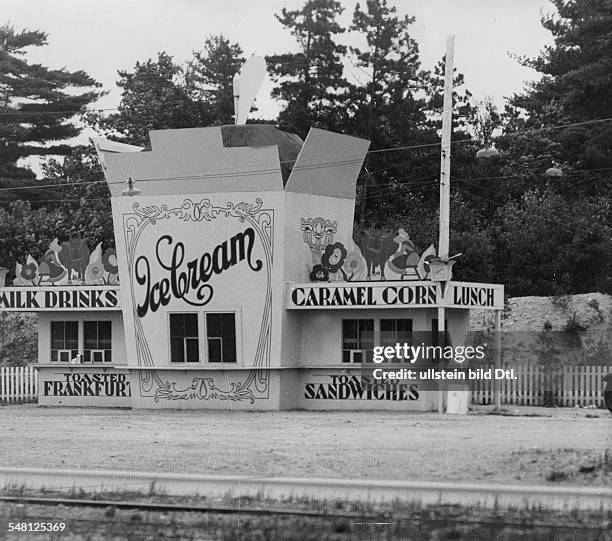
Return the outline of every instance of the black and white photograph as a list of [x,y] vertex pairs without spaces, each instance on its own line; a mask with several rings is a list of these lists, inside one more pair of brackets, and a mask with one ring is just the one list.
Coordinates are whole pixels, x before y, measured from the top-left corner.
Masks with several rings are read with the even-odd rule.
[[612,541],[612,0],[2,0],[0,14],[0,541]]

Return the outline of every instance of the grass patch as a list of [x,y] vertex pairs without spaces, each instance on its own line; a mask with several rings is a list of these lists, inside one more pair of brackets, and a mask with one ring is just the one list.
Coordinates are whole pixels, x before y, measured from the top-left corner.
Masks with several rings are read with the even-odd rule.
[[[155,541],[165,539],[217,539],[221,541],[289,540],[302,541],[428,541],[433,540],[484,541],[492,539],[541,541],[555,539],[586,541],[605,539],[605,524],[612,520],[612,511],[589,511],[576,509],[553,511],[528,506],[503,508],[467,507],[459,505],[426,505],[398,500],[383,504],[365,501],[285,499],[281,501],[252,497],[224,499],[215,502],[241,506],[240,515],[225,515],[217,513],[155,512],[135,510],[122,510],[111,506],[101,509],[0,504],[0,528],[4,521],[31,521],[35,518],[52,518],[66,523],[66,530],[74,541],[103,538],[138,539]],[[210,498],[188,497],[149,496],[146,491],[142,493],[126,492],[111,492],[101,495],[102,499],[153,501],[162,499],[164,503],[203,505],[214,503]],[[271,509],[290,508],[308,510],[324,510],[333,515],[317,517],[265,515],[261,516],[249,515],[248,506]],[[334,512],[350,512],[365,517],[361,519],[333,516]],[[21,534],[20,539],[35,539]],[[93,499],[93,493],[83,496]],[[45,496],[52,496],[52,492],[46,491]],[[18,489],[21,495],[28,490]],[[31,496],[42,494],[31,492]]]

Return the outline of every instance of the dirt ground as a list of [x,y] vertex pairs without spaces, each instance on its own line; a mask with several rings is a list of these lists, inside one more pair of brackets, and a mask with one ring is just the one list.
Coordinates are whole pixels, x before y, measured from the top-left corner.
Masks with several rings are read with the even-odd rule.
[[365,478],[446,481],[476,481],[514,483],[546,483],[603,485],[612,483],[612,416],[607,410],[527,408],[510,408],[504,416],[489,414],[491,409],[481,408],[467,416],[440,415],[432,413],[357,412],[313,412],[297,411],[260,413],[217,411],[121,410],[80,408],[44,408],[33,405],[0,407],[0,465],[16,467],[107,469],[211,474],[343,478]]

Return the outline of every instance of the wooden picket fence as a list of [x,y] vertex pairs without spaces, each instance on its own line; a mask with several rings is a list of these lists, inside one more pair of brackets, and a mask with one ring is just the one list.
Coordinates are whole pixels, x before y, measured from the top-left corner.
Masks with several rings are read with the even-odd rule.
[[[504,379],[500,380],[501,403],[511,405],[554,406],[594,406],[604,408],[603,390],[605,385],[603,379],[605,375],[612,372],[612,367],[604,366],[567,366],[552,370],[547,370],[538,366],[504,366],[505,369],[513,368],[516,379],[512,380]],[[494,380],[478,380],[472,381],[472,403],[477,404],[492,404],[494,400]]]
[[25,367],[0,367],[0,404],[13,404],[33,402],[37,402],[38,371],[36,367],[30,366]]

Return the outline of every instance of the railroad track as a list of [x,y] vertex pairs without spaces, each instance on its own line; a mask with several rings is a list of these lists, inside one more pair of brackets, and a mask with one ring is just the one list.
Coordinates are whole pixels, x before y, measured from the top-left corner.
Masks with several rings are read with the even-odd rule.
[[[273,506],[263,507],[255,507],[248,505],[196,505],[187,502],[177,503],[162,503],[146,501],[107,499],[92,499],[21,495],[17,495],[0,496],[0,510],[3,503],[27,505],[27,513],[22,510],[19,515],[13,515],[13,520],[27,523],[27,519],[39,521],[43,519],[58,521],[58,516],[41,514],[37,508],[41,507],[45,508],[63,506],[62,517],[72,508],[87,508],[106,511],[97,518],[72,516],[68,515],[66,522],[99,524],[105,522],[117,525],[135,526],[133,518],[115,516],[114,510],[123,510],[147,513],[165,513],[164,519],[168,521],[168,513],[189,513],[215,515],[230,515],[272,517],[295,517],[317,519],[326,519],[331,522],[346,521],[353,525],[390,527],[423,522],[433,524],[437,527],[461,525],[495,528],[515,528],[526,531],[541,529],[578,534],[582,531],[605,541],[610,530],[606,524],[598,525],[569,519],[569,512],[562,518],[550,512],[544,515],[550,520],[512,519],[505,518],[500,510],[485,512],[479,516],[466,516],[465,511],[456,512],[440,513],[440,505],[433,514],[428,508],[415,508],[410,514],[382,512],[374,513],[355,512],[351,513],[343,512],[333,509],[325,511]],[[137,526],[150,526],[154,528],[161,525],[160,521],[147,522],[139,519]],[[192,526],[180,526],[189,530]]]
[[214,505],[195,505],[187,503],[164,503],[127,500],[110,500],[30,496],[15,495],[11,496],[0,496],[0,502],[46,506],[86,507],[107,509],[111,508],[136,511],[201,513],[258,515],[295,516],[318,518],[330,518],[360,520],[372,520],[379,519],[380,515],[357,513],[345,513],[325,511],[316,511],[293,508],[265,507]]
[[330,500],[387,502],[398,500],[423,504],[456,504],[464,506],[487,507],[493,508],[510,506],[521,507],[525,506],[552,509],[590,509],[607,511],[612,509],[612,487],[590,487],[502,485],[369,480],[278,478],[251,476],[210,476],[194,474],[179,474],[121,471],[0,468],[0,488],[21,488],[35,490],[73,491],[78,490],[101,494],[113,491],[125,491],[146,493],[157,493],[170,496],[205,496],[211,498],[240,497],[260,497],[281,500],[288,498],[304,498],[310,500]]

